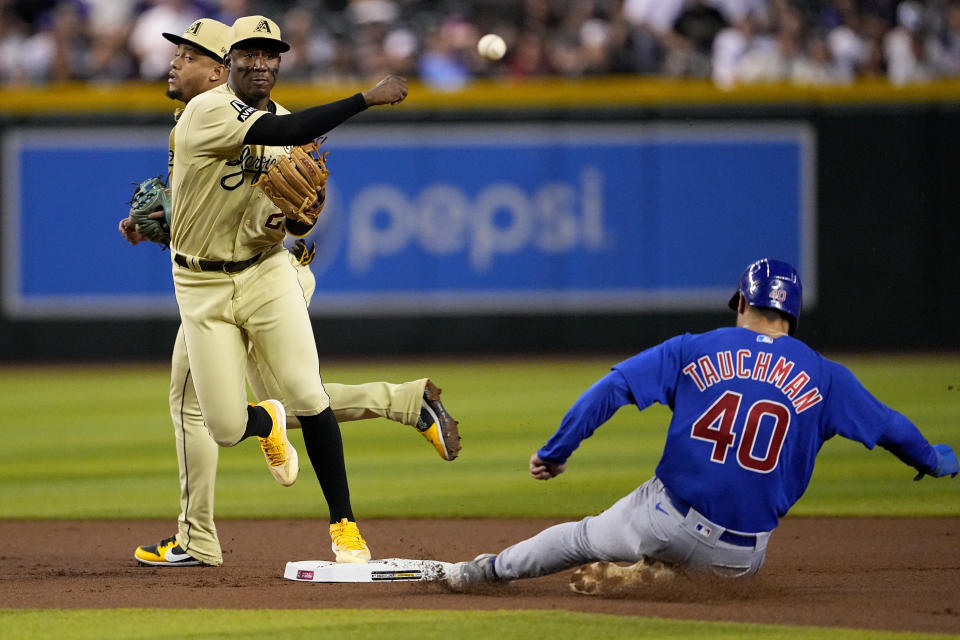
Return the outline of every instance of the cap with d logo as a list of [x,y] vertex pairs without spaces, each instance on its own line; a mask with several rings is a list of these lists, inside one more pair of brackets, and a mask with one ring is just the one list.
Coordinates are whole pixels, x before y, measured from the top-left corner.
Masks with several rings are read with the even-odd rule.
[[284,53],[290,49],[290,45],[282,41],[278,25],[273,21],[263,16],[255,15],[238,18],[233,25],[229,45],[230,49],[239,47],[260,46],[275,50],[280,53]]
[[197,48],[221,63],[228,50],[229,44],[230,26],[210,18],[201,18],[192,23],[181,36],[169,33],[162,33],[163,37],[177,45],[184,44]]

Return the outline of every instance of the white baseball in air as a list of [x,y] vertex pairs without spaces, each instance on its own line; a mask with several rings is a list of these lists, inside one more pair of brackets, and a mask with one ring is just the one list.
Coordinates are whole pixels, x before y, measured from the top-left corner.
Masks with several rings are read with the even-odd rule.
[[486,34],[478,40],[477,49],[480,56],[488,60],[494,61],[500,59],[505,55],[507,47],[503,38],[496,34]]

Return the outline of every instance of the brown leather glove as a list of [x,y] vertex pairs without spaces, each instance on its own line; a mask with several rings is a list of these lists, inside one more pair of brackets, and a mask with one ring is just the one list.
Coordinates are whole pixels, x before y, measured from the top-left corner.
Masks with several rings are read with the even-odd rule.
[[282,158],[255,182],[286,217],[311,225],[315,222],[324,205],[325,199],[325,186],[329,173],[326,167],[327,152],[320,153],[317,141],[310,144],[294,147],[288,157]]

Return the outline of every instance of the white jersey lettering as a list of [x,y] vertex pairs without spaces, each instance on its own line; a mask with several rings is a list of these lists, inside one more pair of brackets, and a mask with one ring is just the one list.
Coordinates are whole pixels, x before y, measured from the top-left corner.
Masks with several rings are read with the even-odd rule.
[[822,401],[822,397],[817,387],[804,392],[804,388],[811,380],[811,376],[802,370],[787,382],[796,365],[781,355],[771,368],[772,354],[768,352],[758,352],[755,356],[749,349],[739,349],[735,357],[729,350],[715,353],[715,361],[708,355],[701,356],[695,361],[689,363],[681,369],[682,373],[690,378],[701,393],[719,382],[736,378],[762,382],[773,385],[789,398],[796,412],[800,413]]

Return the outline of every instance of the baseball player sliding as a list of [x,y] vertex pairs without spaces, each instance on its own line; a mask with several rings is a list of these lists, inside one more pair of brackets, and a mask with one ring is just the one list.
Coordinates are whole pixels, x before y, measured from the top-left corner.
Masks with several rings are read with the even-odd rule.
[[[764,258],[748,266],[729,305],[737,312],[736,327],[678,336],[624,361],[582,395],[564,417],[557,432],[529,460],[531,476],[545,481],[564,472],[567,459],[579,445],[622,406],[632,404],[642,409],[656,402],[669,406],[673,412],[662,457],[652,478],[598,516],[551,527],[496,554],[482,554],[472,561],[454,564],[446,574],[447,585],[458,591],[473,585],[540,576],[591,562],[574,573],[570,588],[583,593],[597,593],[608,579],[621,584],[672,574],[671,569],[733,577],[749,576],[761,569],[771,532],[808,486],[817,454],[825,441],[838,434],[871,447],[881,445],[923,475],[938,477],[958,474],[958,458],[947,444],[930,445],[907,418],[877,401],[845,367],[826,359],[793,337],[801,311],[802,287],[798,273],[788,263]],[[611,564],[617,561],[635,562],[630,568]]]
[[[293,484],[299,471],[297,455],[286,436],[286,405],[303,428],[305,444],[330,508],[332,545],[339,562],[364,562],[371,556],[352,516],[338,423],[319,376],[316,349],[305,306],[313,290],[313,275],[280,245],[285,229],[302,236],[311,225],[286,219],[251,183],[286,153],[276,146],[311,140],[368,106],[399,102],[406,94],[405,81],[390,76],[373,89],[343,101],[291,115],[268,98],[279,68],[279,53],[288,49],[274,23],[265,17],[240,18],[231,30],[212,20],[198,20],[181,36],[163,34],[179,45],[167,93],[188,103],[171,138],[173,209],[170,231],[175,287],[183,321],[175,352],[170,404],[177,430],[182,489],[181,525],[176,537],[137,549],[136,559],[161,566],[222,563],[212,517],[216,445],[230,446],[251,435],[258,436],[272,473],[282,485]],[[381,416],[417,425],[446,460],[455,458],[460,448],[456,426],[439,401],[439,389],[426,379],[400,385],[373,383],[353,387],[327,385],[345,420]],[[242,368],[249,350],[248,377],[257,396],[272,398],[249,408],[244,401]],[[129,219],[121,222],[121,231],[132,243],[144,239]]]

